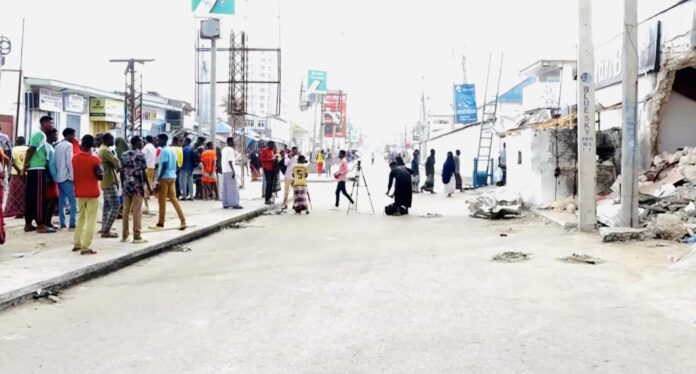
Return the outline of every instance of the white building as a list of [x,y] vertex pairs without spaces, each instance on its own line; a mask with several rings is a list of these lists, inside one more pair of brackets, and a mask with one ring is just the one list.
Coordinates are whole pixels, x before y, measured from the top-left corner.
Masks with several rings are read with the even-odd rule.
[[[246,126],[250,129],[268,129],[269,117],[279,114],[277,106],[278,90],[278,86],[274,84],[268,84],[252,83],[247,86],[248,91],[247,100],[247,111]],[[275,54],[267,53],[249,53],[248,64],[248,81],[272,81],[278,79],[277,64]]]

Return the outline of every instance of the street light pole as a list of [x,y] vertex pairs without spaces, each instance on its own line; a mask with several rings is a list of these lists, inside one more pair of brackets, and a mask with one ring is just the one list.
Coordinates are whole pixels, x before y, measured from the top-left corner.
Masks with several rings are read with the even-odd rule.
[[635,172],[636,168],[637,122],[638,55],[637,46],[637,30],[638,26],[637,17],[637,0],[624,0],[623,54],[623,98],[622,102],[623,120],[622,128],[621,211],[622,227],[639,227],[639,220],[637,194],[638,184]]
[[216,102],[216,59],[217,47],[216,38],[211,38],[211,48],[210,81],[210,102],[209,125],[211,141],[215,142],[215,134]]

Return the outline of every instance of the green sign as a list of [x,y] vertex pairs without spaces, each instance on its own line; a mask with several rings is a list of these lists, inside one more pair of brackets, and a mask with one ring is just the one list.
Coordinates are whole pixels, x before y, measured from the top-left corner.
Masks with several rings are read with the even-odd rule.
[[233,15],[235,12],[235,0],[192,0],[192,11],[200,15],[208,15],[212,14],[227,15]]
[[328,89],[327,82],[327,72],[323,71],[313,70],[309,70],[308,75],[307,85],[307,89],[308,93],[321,94],[326,94]]

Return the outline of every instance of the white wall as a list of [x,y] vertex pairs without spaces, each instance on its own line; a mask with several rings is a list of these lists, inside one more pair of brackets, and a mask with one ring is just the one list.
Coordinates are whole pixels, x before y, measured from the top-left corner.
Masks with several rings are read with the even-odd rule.
[[696,102],[676,92],[672,92],[669,100],[663,113],[660,126],[659,145],[658,151],[675,152],[678,148],[682,148],[687,146],[692,147],[696,142]]

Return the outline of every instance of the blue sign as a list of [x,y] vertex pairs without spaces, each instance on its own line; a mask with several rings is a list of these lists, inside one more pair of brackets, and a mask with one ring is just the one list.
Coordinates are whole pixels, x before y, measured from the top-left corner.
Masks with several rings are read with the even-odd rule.
[[192,0],[192,11],[199,15],[209,15],[213,14],[224,15],[235,15],[235,0]]
[[475,88],[475,84],[463,84],[459,85],[455,85],[454,90],[455,112],[455,124],[469,124],[478,122]]
[[328,90],[327,79],[327,71],[309,70],[308,75],[307,85],[307,89],[308,93],[313,94],[326,94]]

